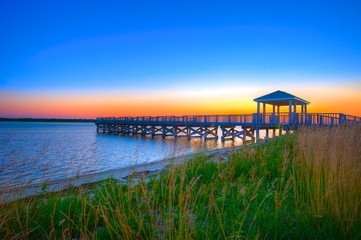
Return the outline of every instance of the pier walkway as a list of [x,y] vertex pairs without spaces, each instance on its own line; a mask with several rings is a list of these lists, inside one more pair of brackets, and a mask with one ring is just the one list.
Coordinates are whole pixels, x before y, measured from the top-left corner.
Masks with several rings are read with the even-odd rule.
[[[259,141],[259,130],[266,130],[266,137],[270,136],[269,132],[273,131],[272,137],[276,135],[276,130],[280,136],[283,130],[287,131],[295,129],[301,126],[308,125],[330,126],[335,125],[361,125],[361,118],[339,113],[307,113],[307,106],[308,102],[292,95],[281,91],[278,91],[253,100],[257,102],[257,113],[250,114],[230,115],[197,115],[175,116],[141,117],[98,117],[96,121],[97,129],[98,133],[141,135],[149,135],[153,136],[160,135],[164,137],[188,137],[186,138],[200,137],[206,139],[218,139],[218,129],[222,130],[221,140],[240,138],[244,141]],[[266,104],[273,105],[273,112],[266,114]],[[286,105],[290,108],[288,112],[280,112],[280,107]],[[263,103],[263,113],[260,112],[260,103]],[[297,105],[301,105],[301,112],[297,112]]]

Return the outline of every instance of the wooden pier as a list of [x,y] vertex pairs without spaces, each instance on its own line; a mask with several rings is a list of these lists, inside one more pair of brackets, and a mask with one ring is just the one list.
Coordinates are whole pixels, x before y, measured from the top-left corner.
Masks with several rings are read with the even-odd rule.
[[[189,138],[218,139],[218,129],[222,130],[221,139],[224,140],[239,138],[243,141],[258,141],[260,137],[260,130],[266,130],[266,137],[270,137],[270,131],[272,131],[274,137],[277,130],[280,136],[283,130],[288,131],[296,129],[301,126],[308,125],[330,126],[335,125],[361,125],[361,118],[339,113],[307,113],[307,106],[309,102],[288,93],[280,91],[275,92],[253,100],[257,103],[257,113],[250,114],[230,115],[198,115],[176,116],[140,117],[98,117],[96,121],[97,129],[97,133],[102,133],[126,135],[144,135],[154,136],[159,135],[163,137],[185,137]],[[267,114],[266,109],[267,104],[272,106],[273,111]],[[280,112],[280,107],[287,106],[289,111],[287,112]],[[297,106],[301,106],[301,111],[297,111]],[[261,103],[264,111],[260,112]]]

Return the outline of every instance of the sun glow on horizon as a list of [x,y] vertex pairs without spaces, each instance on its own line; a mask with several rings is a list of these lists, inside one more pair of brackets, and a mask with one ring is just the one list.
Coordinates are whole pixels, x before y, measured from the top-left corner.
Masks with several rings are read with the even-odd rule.
[[[148,116],[221,114],[247,114],[256,112],[256,104],[253,99],[260,96],[278,90],[276,89],[266,89],[253,87],[245,88],[241,88],[236,86],[233,88],[225,87],[197,89],[187,91],[179,90],[173,92],[169,91],[130,93],[118,91],[93,93],[35,93],[13,92],[1,92],[0,98],[1,104],[1,117],[22,117],[45,118],[83,118],[132,116]],[[334,112],[347,114],[361,116],[361,99],[360,88],[358,84],[352,85],[336,85],[325,87],[318,86],[314,87],[300,87],[293,89],[282,89],[288,92],[311,102],[307,112]],[[287,111],[287,109],[281,109],[281,111]]]

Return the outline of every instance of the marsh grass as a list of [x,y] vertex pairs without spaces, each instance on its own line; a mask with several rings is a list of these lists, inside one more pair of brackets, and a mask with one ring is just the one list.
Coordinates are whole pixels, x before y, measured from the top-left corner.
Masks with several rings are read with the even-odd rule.
[[156,174],[148,176],[141,174],[129,175],[127,183],[121,183],[111,178],[93,185],[77,187],[54,193],[48,193],[2,204],[0,208],[0,237],[4,239],[18,238],[31,239],[252,239],[256,238],[267,239],[293,238],[298,239],[337,239],[342,238],[355,239],[360,238],[360,221],[361,187],[360,183],[361,151],[361,127],[334,127],[330,128],[309,128],[301,129],[294,134],[279,137],[259,146],[246,147],[229,155],[226,159],[222,156],[211,157],[198,153],[191,159],[180,164],[174,164]]

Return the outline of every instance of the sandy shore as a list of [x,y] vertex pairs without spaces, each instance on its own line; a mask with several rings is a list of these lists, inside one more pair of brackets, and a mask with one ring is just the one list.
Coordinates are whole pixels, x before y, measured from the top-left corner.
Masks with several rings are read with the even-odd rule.
[[[191,159],[198,152],[190,154],[184,155],[163,159],[159,161],[152,162],[135,165],[118,169],[104,171],[100,173],[92,173],[70,178],[48,181],[47,184],[47,192],[56,192],[70,187],[74,187],[86,184],[98,182],[111,177],[118,181],[126,181],[129,175],[133,175],[134,173],[151,172],[151,173],[163,170],[167,166],[173,164],[178,164],[188,159]],[[44,183],[40,184],[29,184],[25,186],[13,187],[4,187],[0,188],[0,199],[7,201],[10,201],[17,198],[25,198],[33,195],[37,195],[43,193],[43,189]],[[206,156],[220,156],[239,149],[245,145],[231,147],[211,150],[207,150],[200,152]]]

